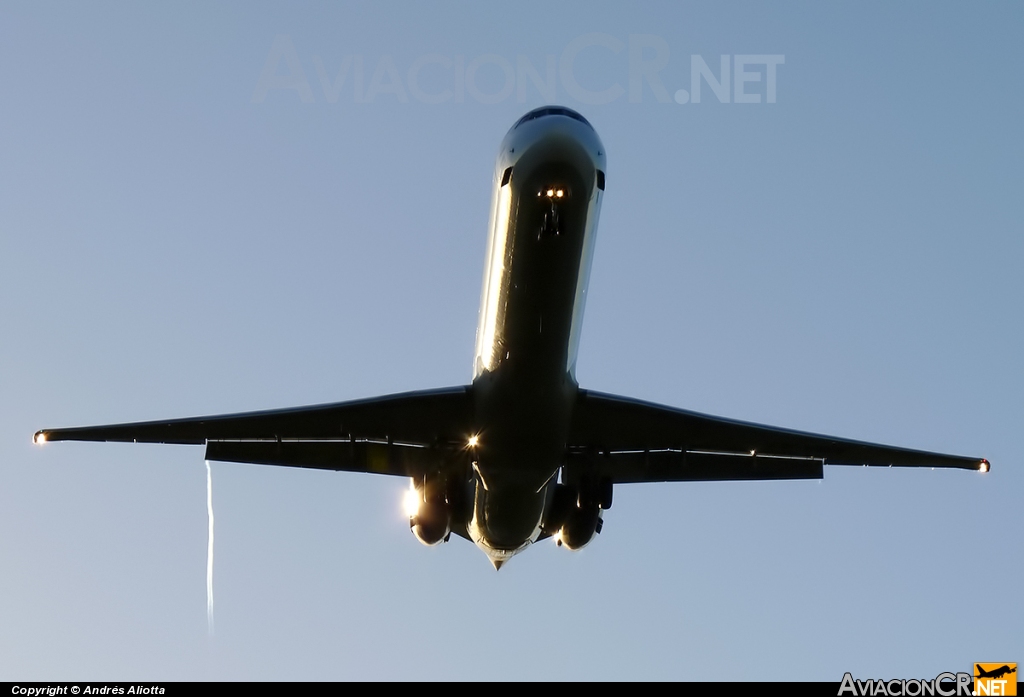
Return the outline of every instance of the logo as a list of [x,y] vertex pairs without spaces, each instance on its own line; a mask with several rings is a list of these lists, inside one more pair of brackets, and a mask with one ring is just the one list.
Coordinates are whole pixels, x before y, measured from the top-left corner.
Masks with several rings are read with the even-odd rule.
[[972,690],[972,675],[965,672],[942,672],[933,680],[913,679],[899,679],[883,680],[879,679],[857,680],[848,672],[844,674],[837,697],[969,697],[1013,697],[1017,695],[1017,663],[974,663]]
[[855,697],[966,697],[972,694],[970,689],[971,675],[965,672],[942,672],[933,680],[917,679],[898,679],[884,680],[878,679],[856,680],[848,671],[843,677],[837,697],[848,695]]
[[1017,663],[974,663],[974,687],[973,696],[988,696],[992,695],[1005,696],[1017,696]]
[[427,53],[415,56],[349,54],[326,61],[314,54],[305,65],[289,35],[276,35],[251,98],[251,103],[263,103],[271,91],[295,92],[303,104],[316,102],[315,90],[319,86],[327,103],[334,104],[343,99],[360,105],[377,102],[439,104],[447,102],[462,103],[470,99],[482,104],[496,104],[512,99],[520,103],[540,99],[551,104],[568,98],[582,104],[598,105],[623,100],[640,104],[648,94],[658,103],[698,104],[711,102],[708,89],[720,104],[776,104],[779,69],[786,64],[786,54],[720,54],[706,58],[700,54],[677,55],[672,62],[669,42],[660,35],[631,33],[626,39],[603,33],[588,33],[572,39],[559,54],[506,56],[490,53],[473,56],[457,54]]

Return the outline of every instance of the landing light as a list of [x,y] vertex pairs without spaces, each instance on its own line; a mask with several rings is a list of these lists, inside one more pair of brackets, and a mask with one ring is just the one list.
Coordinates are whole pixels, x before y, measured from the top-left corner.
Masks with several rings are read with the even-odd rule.
[[410,486],[406,491],[403,497],[403,508],[410,519],[418,514],[421,502],[421,498],[419,492],[411,481]]
[[468,447],[472,448],[477,446],[479,442],[479,436],[473,434],[468,440]]
[[984,473],[990,471],[990,464],[988,461],[983,459],[979,466],[979,471]]
[[35,434],[33,441],[36,444],[44,444],[46,441],[46,436],[44,432],[40,432]]

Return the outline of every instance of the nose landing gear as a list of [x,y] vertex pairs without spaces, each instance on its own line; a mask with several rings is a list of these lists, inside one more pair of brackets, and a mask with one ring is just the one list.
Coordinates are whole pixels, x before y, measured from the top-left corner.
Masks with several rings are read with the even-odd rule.
[[557,205],[569,197],[569,190],[563,186],[554,185],[537,191],[538,198],[542,200],[547,199],[550,205],[550,210],[544,213],[543,222],[538,233],[538,240],[558,236],[561,231],[561,221]]

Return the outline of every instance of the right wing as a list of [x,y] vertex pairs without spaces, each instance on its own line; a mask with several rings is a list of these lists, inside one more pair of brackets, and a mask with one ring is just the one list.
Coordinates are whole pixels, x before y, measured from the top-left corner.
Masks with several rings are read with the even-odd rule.
[[717,417],[612,395],[580,390],[573,417],[569,446],[570,454],[580,459],[599,476],[608,477],[615,483],[670,481],[788,479],[822,478],[822,465],[851,465],[954,468],[988,471],[988,460],[928,452],[809,433]]
[[330,404],[235,414],[79,428],[45,429],[35,433],[35,442],[75,440],[82,441],[129,442],[207,445],[206,459],[212,460],[414,476],[445,461],[446,456],[465,444],[471,427],[472,401],[469,387],[453,387]]

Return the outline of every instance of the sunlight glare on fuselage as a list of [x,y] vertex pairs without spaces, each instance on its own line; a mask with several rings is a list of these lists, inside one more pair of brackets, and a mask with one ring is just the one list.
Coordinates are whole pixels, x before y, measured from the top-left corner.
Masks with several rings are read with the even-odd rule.
[[511,185],[498,188],[495,224],[491,231],[493,245],[487,273],[484,307],[484,315],[481,319],[481,333],[477,354],[484,370],[494,369],[496,333],[498,322],[497,317],[505,268],[506,247],[511,205]]

